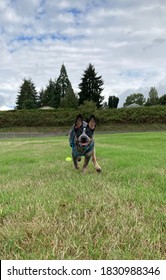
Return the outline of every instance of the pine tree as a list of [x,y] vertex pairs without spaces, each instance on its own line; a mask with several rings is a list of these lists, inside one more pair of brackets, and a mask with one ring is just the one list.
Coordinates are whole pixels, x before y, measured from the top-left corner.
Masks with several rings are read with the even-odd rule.
[[65,96],[61,101],[60,107],[65,108],[72,108],[76,109],[78,106],[78,99],[74,92],[72,88],[68,88],[68,89]]
[[56,88],[57,86],[58,92],[60,93],[60,97],[62,100],[65,96],[68,90],[72,90],[72,86],[67,74],[67,72],[64,64],[62,64],[59,77],[58,78],[56,84]]
[[39,99],[38,94],[36,90],[35,86],[31,79],[26,79],[24,78],[22,83],[18,92],[16,103],[16,108],[19,109],[34,109],[38,107],[38,101]]
[[108,101],[108,107],[111,108],[117,108],[119,102],[119,98],[115,96],[109,96]]
[[40,95],[40,101],[41,107],[43,106],[47,106],[54,107],[54,97],[56,89],[56,87],[55,82],[51,79],[50,79],[47,86],[46,87],[46,88],[41,90]]
[[102,76],[97,76],[97,74],[93,65],[91,64],[89,64],[89,65],[83,74],[82,81],[79,85],[80,92],[78,93],[79,97],[79,105],[84,104],[82,103],[86,100],[95,102],[97,107],[99,108],[102,106],[102,102],[104,99],[104,98],[101,94],[103,90],[102,86],[103,86],[104,82],[103,84]]
[[51,98],[51,106],[55,108],[59,108],[61,100],[61,90],[60,86],[56,83],[55,85],[55,89]]

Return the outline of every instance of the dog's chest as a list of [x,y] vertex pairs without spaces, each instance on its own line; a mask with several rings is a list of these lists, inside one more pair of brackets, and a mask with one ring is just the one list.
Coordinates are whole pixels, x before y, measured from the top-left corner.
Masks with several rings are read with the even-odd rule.
[[78,143],[76,144],[75,148],[75,152],[77,155],[78,156],[85,156],[89,153],[92,152],[93,148],[94,150],[94,141],[92,141],[88,146],[84,147],[79,146]]

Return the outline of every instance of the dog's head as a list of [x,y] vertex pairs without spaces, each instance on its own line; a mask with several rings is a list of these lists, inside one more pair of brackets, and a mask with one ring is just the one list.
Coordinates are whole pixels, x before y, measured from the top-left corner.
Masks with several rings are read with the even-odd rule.
[[75,129],[76,141],[80,147],[86,147],[91,143],[93,139],[93,135],[96,125],[96,120],[94,115],[91,116],[88,121],[86,127],[84,127],[83,119],[82,115],[78,115],[75,122]]

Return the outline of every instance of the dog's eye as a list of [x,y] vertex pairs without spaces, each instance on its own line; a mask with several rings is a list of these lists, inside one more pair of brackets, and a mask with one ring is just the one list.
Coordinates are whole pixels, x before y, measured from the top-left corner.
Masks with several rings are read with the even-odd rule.
[[82,129],[75,129],[75,133],[78,138],[82,133]]
[[94,130],[93,130],[88,127],[87,126],[86,133],[90,138],[93,136]]

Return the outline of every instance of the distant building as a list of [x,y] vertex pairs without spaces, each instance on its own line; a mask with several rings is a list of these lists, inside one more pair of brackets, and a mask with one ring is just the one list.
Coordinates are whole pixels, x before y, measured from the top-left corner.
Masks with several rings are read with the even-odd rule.
[[125,106],[125,108],[132,108],[143,107],[141,105],[135,103]]
[[55,109],[55,108],[48,106],[44,106],[38,109],[47,110]]

